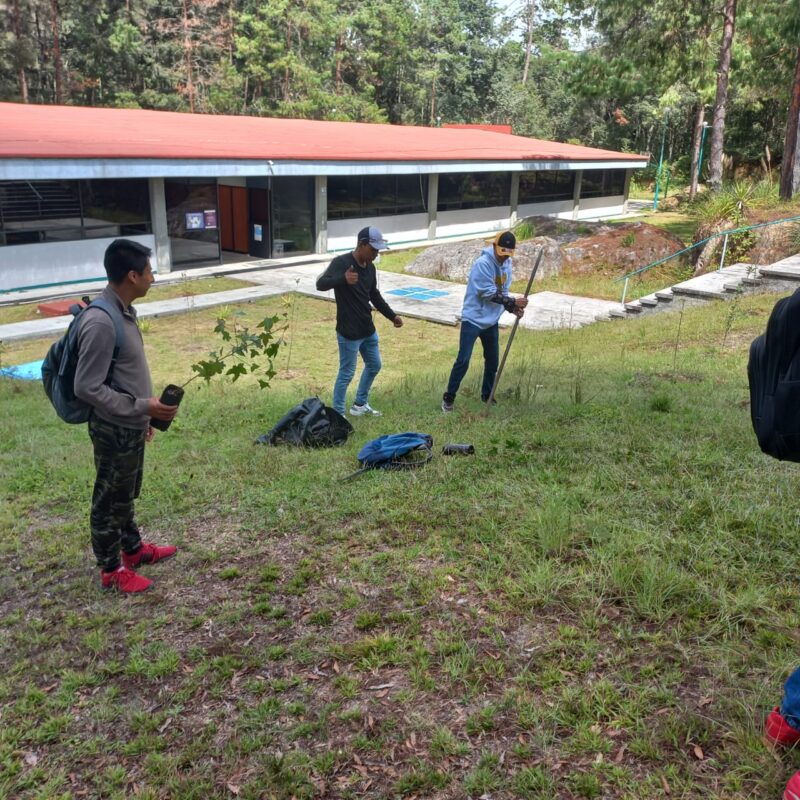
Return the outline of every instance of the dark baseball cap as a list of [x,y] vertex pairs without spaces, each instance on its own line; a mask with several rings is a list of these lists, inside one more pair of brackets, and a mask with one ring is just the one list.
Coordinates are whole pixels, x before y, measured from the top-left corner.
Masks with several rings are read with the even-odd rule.
[[516,247],[516,239],[514,235],[511,231],[504,231],[498,233],[492,240],[488,240],[495,246],[496,252],[500,255],[505,255],[512,256]]
[[367,242],[374,248],[379,251],[388,250],[388,243],[384,239],[380,230],[375,227],[372,226],[361,229],[356,237],[359,244]]

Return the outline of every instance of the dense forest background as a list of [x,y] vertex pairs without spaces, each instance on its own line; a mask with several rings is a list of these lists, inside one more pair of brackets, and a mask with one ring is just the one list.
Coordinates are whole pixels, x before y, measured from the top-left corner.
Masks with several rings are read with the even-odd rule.
[[[68,104],[433,125],[464,122],[508,123],[517,134],[637,152],[658,151],[663,136],[669,162],[690,164],[704,120],[713,124],[726,10],[732,0],[601,0],[519,0],[503,7],[486,0],[90,0],[6,0],[0,3],[0,100]],[[733,0],[736,22],[730,57],[724,145],[729,164],[768,165],[781,159],[798,57],[799,3],[791,0]]]

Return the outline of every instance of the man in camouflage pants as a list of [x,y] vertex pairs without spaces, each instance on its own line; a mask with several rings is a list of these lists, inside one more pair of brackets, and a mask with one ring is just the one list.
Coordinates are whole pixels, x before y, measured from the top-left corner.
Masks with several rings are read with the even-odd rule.
[[96,474],[90,517],[92,548],[101,572],[102,588],[127,593],[143,592],[149,588],[153,582],[135,571],[140,565],[157,562],[175,555],[177,548],[142,541],[134,516],[134,501],[139,496],[142,480],[145,442],[153,438],[151,419],[172,420],[178,407],[165,405],[152,395],[152,385],[141,336],[132,302],[146,294],[153,282],[149,248],[129,240],[117,239],[106,249],[104,263],[109,282],[101,296],[120,313],[123,323],[124,336],[110,375],[116,338],[114,322],[105,310],[90,306],[81,316],[78,341],[79,353],[74,385],[75,395],[93,407],[88,426],[93,446]]

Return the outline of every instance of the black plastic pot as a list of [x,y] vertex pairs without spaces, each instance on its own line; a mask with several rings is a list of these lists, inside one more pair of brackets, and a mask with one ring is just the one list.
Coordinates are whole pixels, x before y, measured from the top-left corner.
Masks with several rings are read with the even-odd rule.
[[[179,406],[184,394],[184,389],[174,384],[169,384],[163,391],[159,400],[164,404],[170,406]],[[170,427],[172,420],[162,420],[151,418],[150,423],[152,427],[162,431],[166,431]]]
[[454,444],[445,444],[442,449],[442,455],[454,455],[458,454],[463,455],[471,455],[475,452],[473,444]]

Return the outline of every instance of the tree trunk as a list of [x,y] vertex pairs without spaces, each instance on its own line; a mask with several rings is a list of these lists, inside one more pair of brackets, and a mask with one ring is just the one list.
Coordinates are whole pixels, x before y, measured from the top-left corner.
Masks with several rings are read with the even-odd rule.
[[430,117],[430,125],[435,127],[436,123],[435,113],[436,111],[436,74],[434,73],[432,81],[431,94]]
[[699,179],[698,166],[703,127],[704,122],[705,110],[702,100],[699,100],[697,114],[695,122],[693,142],[693,152],[691,170],[690,199],[694,198],[697,193]]
[[[290,72],[288,63],[288,59],[284,71],[284,78],[282,90],[284,102],[288,102],[290,98]],[[287,58],[291,51],[291,45],[292,43],[291,28],[287,19],[286,42],[286,48]]]
[[339,33],[336,38],[335,43],[335,86],[334,91],[336,95],[341,94],[342,82],[342,67],[344,44],[344,34]]
[[527,82],[531,57],[533,28],[535,9],[535,0],[528,0],[527,31],[525,58],[522,80],[524,86]]
[[20,95],[23,102],[28,104],[29,100],[27,78],[24,66],[24,61],[22,55],[24,33],[18,0],[13,0],[12,7],[12,26],[16,44],[17,75]]
[[51,7],[53,31],[52,30],[53,42],[52,50],[54,69],[55,103],[59,105],[63,104],[64,100],[63,77],[63,66],[60,48],[60,15],[57,0],[51,0]]
[[183,0],[183,29],[184,39],[183,43],[186,77],[186,92],[188,97],[190,112],[194,113],[195,109],[195,105],[192,63],[192,41],[189,23],[189,3],[192,0]]
[[709,160],[709,185],[714,190],[719,190],[722,184],[724,132],[730,67],[733,41],[735,31],[736,9],[736,0],[725,0],[722,44],[721,44],[712,130],[711,135],[711,152]]
[[788,114],[780,179],[780,198],[784,200],[790,200],[798,188],[796,179],[798,162],[797,155],[798,133],[798,117],[800,113],[800,47],[798,50],[790,105]]

